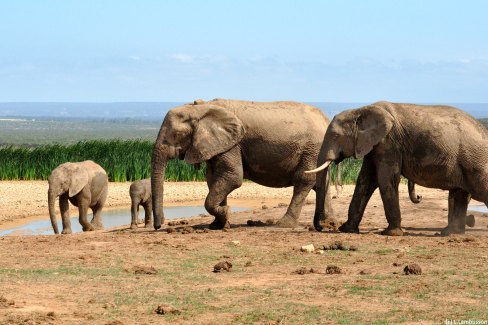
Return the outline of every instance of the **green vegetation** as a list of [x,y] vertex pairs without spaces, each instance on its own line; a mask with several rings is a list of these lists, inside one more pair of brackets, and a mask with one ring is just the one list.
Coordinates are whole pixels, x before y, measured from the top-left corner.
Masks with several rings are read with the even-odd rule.
[[[31,148],[11,146],[0,147],[0,180],[47,180],[52,170],[59,165],[68,161],[72,162],[88,160],[93,160],[102,166],[107,172],[110,180],[119,182],[136,180],[150,177],[151,155],[153,142],[148,140],[92,140],[90,141],[82,141],[75,144],[66,144],[44,145]],[[170,160],[166,169],[165,178],[169,181],[203,181],[205,177],[205,166],[199,169],[180,160]],[[344,184],[354,184],[361,165],[361,161],[349,159],[342,162],[342,175]],[[333,176],[336,171],[336,166],[332,166]]]
[[[145,140],[93,140],[79,142],[72,145],[48,145],[31,148],[9,146],[0,148],[0,180],[46,180],[54,168],[65,162],[72,162],[88,160],[92,160],[98,163],[106,170],[111,181],[131,181],[150,177],[151,154],[153,142]],[[180,160],[173,160],[168,163],[165,178],[170,181],[185,181],[204,180],[204,169],[198,170]]]
[[479,120],[488,130],[488,118],[483,118]]

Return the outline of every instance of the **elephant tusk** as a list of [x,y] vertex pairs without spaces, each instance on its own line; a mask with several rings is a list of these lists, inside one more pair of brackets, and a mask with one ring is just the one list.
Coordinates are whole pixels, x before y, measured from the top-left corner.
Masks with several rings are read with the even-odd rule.
[[331,161],[326,161],[324,164],[317,168],[312,170],[305,171],[305,173],[316,173],[325,169],[330,165]]

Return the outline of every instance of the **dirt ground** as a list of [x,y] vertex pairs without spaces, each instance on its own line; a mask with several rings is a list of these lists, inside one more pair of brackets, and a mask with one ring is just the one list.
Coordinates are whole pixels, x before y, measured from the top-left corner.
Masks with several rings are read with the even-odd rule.
[[[167,222],[159,232],[141,227],[134,231],[127,227],[63,236],[48,235],[0,237],[0,324],[153,324],[172,323],[207,324],[257,323],[266,324],[332,324],[443,323],[447,321],[473,320],[488,324],[488,214],[474,213],[477,224],[463,235],[443,237],[437,235],[447,223],[447,192],[417,187],[417,193],[424,197],[420,205],[409,202],[406,186],[402,184],[400,190],[403,228],[407,233],[402,237],[385,237],[378,233],[387,225],[379,193],[374,193],[361,224],[361,234],[345,234],[329,231],[320,233],[310,230],[314,207],[314,193],[310,195],[300,217],[300,227],[293,229],[281,229],[268,225],[283,215],[291,196],[291,189],[270,189],[246,182],[243,187],[233,193],[228,203],[232,206],[247,206],[253,209],[231,215],[232,229],[225,231],[213,231],[205,227],[214,219],[208,216],[181,220],[170,227]],[[47,182],[0,182],[0,228],[10,227],[31,218],[47,218]],[[202,204],[207,190],[205,183],[168,183],[165,189],[166,202],[175,205]],[[107,208],[127,207],[131,204],[128,194],[129,183],[111,183]],[[354,187],[345,185],[344,191],[332,201],[336,218],[342,222],[346,220],[348,207]],[[422,273],[405,275],[404,267],[417,263]],[[304,252],[300,248],[311,244],[314,252]],[[216,264],[221,266],[221,272],[213,272]],[[249,226],[248,220],[261,221]]]

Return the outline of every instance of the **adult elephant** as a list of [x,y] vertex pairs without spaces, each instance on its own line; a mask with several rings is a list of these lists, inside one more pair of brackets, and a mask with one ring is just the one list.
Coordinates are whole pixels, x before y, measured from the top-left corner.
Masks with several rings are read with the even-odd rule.
[[[234,190],[240,187],[244,178],[269,187],[294,187],[292,199],[285,214],[276,224],[283,227],[293,227],[297,225],[301,210],[308,193],[315,185],[315,175],[308,175],[303,172],[316,166],[318,154],[329,120],[318,108],[297,102],[258,102],[218,99],[207,102],[200,100],[173,109],[168,112],[163,122],[153,150],[151,179],[154,222],[155,229],[159,229],[164,221],[162,205],[163,199],[163,183],[164,171],[168,160],[179,157],[192,165],[206,161],[207,170],[206,176],[209,192],[205,201],[205,209],[216,218],[209,226],[214,229],[228,228],[230,212],[226,197]],[[332,215],[329,196],[325,201],[325,191],[320,192],[324,195],[317,194],[316,214],[321,221]],[[329,174],[327,173],[324,186],[328,186]]]
[[[54,207],[56,198],[59,197],[59,204],[62,220],[63,229],[61,234],[69,234],[72,232],[69,214],[69,205],[68,201],[78,208],[79,212],[79,220],[82,227],[83,231],[90,231],[103,228],[101,217],[101,212],[107,196],[108,190],[108,178],[104,169],[93,161],[88,160],[81,162],[68,162],[60,165],[54,169],[48,179],[49,186],[48,193],[48,204],[51,223],[55,234],[59,234],[56,219],[55,207]],[[93,217],[90,224],[87,220],[88,207],[93,210]]]
[[348,213],[348,220],[339,229],[344,232],[358,233],[360,222],[367,204],[375,189],[379,187],[388,225],[382,234],[389,235],[402,235],[398,190],[400,175],[421,186],[444,189],[449,191],[448,225],[441,234],[464,233],[465,227],[467,205],[470,197],[488,204],[488,132],[479,122],[466,113],[456,108],[447,106],[426,106],[385,102],[378,102],[368,106],[343,112],[334,117],[326,133],[318,161],[319,167],[312,172],[326,170],[331,161],[339,162],[346,157],[364,158]]

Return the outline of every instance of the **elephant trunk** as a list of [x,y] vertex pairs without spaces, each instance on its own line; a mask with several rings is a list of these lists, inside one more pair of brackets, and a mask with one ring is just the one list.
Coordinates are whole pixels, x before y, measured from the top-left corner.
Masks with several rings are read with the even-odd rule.
[[51,223],[51,224],[55,234],[59,234],[58,227],[56,219],[55,206],[55,202],[57,195],[54,190],[50,189],[49,191],[48,189],[48,204]]
[[316,204],[313,223],[316,230],[320,232],[323,228],[321,222],[325,220],[326,217],[325,212],[325,201],[326,199],[330,181],[330,171],[328,165],[325,170],[317,174],[316,187]]
[[151,180],[152,200],[154,223],[154,227],[156,230],[159,229],[164,221],[163,202],[165,169],[167,164],[167,161],[175,155],[169,152],[170,148],[168,146],[160,144],[159,138],[153,148],[151,172]]

